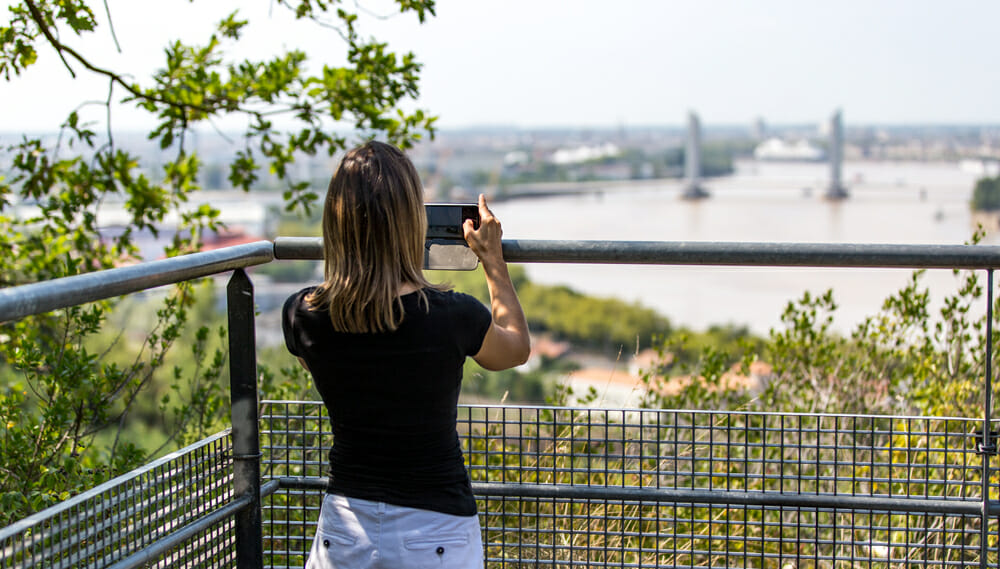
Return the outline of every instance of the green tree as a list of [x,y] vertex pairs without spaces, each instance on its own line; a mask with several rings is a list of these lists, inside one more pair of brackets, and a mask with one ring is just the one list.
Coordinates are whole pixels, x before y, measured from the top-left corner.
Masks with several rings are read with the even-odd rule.
[[[218,228],[218,211],[208,206],[189,208],[185,204],[201,186],[202,161],[188,143],[195,128],[242,116],[246,123],[225,174],[233,186],[248,191],[263,175],[283,182],[287,210],[308,212],[318,198],[306,180],[297,180],[289,166],[302,156],[331,155],[353,142],[335,129],[354,131],[360,139],[379,136],[404,147],[433,130],[435,118],[420,110],[401,110],[419,94],[420,64],[412,53],[395,54],[386,43],[361,35],[357,5],[336,0],[276,0],[275,7],[293,12],[299,26],[321,26],[343,47],[346,65],[310,67],[307,53],[292,49],[261,60],[230,57],[249,23],[234,12],[218,22],[213,33],[199,43],[172,42],[164,48],[162,66],[148,78],[134,78],[91,59],[71,44],[83,34],[114,33],[112,25],[100,25],[92,3],[85,0],[22,0],[9,6],[9,20],[0,27],[0,73],[9,84],[41,58],[58,58],[72,77],[87,74],[104,78],[108,87],[105,122],[87,123],[76,110],[49,128],[60,130],[55,139],[27,136],[3,144],[0,179],[0,286],[13,286],[112,267],[140,258],[134,237],[145,230],[157,236],[167,215],[180,212],[180,223],[169,236],[168,256],[198,250],[205,234]],[[165,373],[169,388],[158,396],[159,413],[172,418],[166,440],[179,444],[227,414],[220,380],[226,361],[216,332],[204,325],[186,332],[185,323],[197,319],[193,285],[185,284],[166,295],[146,337],[125,363],[106,356],[119,342],[97,349],[93,343],[115,302],[96,303],[0,324],[0,526],[146,460],[148,450],[99,433],[122,428],[145,397],[172,347],[180,341],[189,346],[192,365]],[[148,136],[168,156],[160,173],[145,174],[144,159],[119,147],[111,118],[117,104],[131,105],[157,118]],[[98,206],[108,201],[120,202],[130,218],[127,227],[113,234],[98,224]],[[434,0],[396,0],[399,11],[422,22],[434,12]],[[264,371],[265,383],[274,384],[273,374]]]
[[971,208],[976,211],[993,211],[1000,210],[1000,176],[996,177],[986,177],[979,179],[974,187],[971,203]]
[[[629,303],[618,299],[589,296],[565,286],[545,285],[531,281],[522,266],[512,265],[509,270],[533,333],[547,332],[560,339],[568,340],[579,346],[602,351],[612,357],[623,349],[630,350],[646,347],[653,336],[663,336],[672,332],[669,320],[652,309],[636,303]],[[473,272],[427,273],[432,282],[445,282],[489,305],[489,293],[480,269]]]

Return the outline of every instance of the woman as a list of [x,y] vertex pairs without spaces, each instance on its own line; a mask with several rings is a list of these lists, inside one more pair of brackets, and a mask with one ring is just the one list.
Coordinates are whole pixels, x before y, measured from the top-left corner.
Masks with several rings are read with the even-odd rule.
[[480,227],[465,221],[464,237],[483,265],[491,297],[492,311],[470,296],[430,284],[422,275],[426,221],[421,184],[413,165],[398,148],[379,142],[370,142],[347,153],[330,183],[323,210],[325,282],[298,292],[285,301],[282,323],[287,347],[310,372],[331,417],[335,441],[330,453],[330,480],[306,568],[359,567],[483,567],[483,552],[477,513],[456,430],[457,404],[464,360],[469,355],[487,370],[505,369],[525,362],[529,352],[528,327],[501,253],[501,225],[479,196]]

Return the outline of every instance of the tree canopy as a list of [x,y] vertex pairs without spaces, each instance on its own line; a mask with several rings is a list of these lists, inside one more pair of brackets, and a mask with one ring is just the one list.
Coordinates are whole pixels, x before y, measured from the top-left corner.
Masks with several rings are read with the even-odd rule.
[[[168,256],[198,250],[205,234],[219,227],[219,212],[211,206],[185,207],[190,195],[200,189],[201,160],[189,141],[196,129],[214,129],[226,118],[241,117],[242,132],[226,135],[234,147],[227,174],[234,187],[250,190],[264,172],[283,183],[286,208],[307,211],[319,197],[289,167],[298,157],[334,153],[359,139],[378,136],[405,148],[434,130],[435,118],[422,109],[408,110],[418,96],[421,65],[412,53],[395,53],[386,43],[362,34],[364,8],[337,0],[272,0],[268,5],[292,13],[298,26],[319,26],[343,50],[344,66],[318,65],[302,50],[290,49],[259,59],[231,57],[249,23],[237,10],[217,22],[212,33],[195,43],[174,41],[163,47],[159,69],[147,77],[135,77],[97,61],[73,45],[88,34],[108,34],[116,41],[110,4],[81,0],[21,0],[10,4],[8,21],[0,26],[0,74],[8,85],[24,79],[25,70],[45,58],[57,58],[71,77],[96,76],[107,83],[104,120],[91,121],[75,110],[51,125],[39,124],[35,132],[58,132],[58,136],[21,136],[0,145],[0,288],[112,267],[141,258],[134,237],[141,231],[169,231]],[[0,325],[0,522],[0,526],[148,459],[148,452],[118,437],[128,418],[144,409],[162,418],[167,445],[184,443],[225,417],[226,394],[218,381],[226,362],[218,336],[199,311],[190,283],[165,295],[150,334],[136,342],[119,336],[99,337],[114,302],[93,303]],[[122,148],[112,118],[122,102],[156,119],[147,135],[168,158],[135,155]],[[434,0],[395,0],[399,13],[422,23],[435,12]],[[98,222],[98,207],[107,202],[120,203],[129,221],[112,232]],[[191,351],[172,372],[160,371],[174,345]],[[167,373],[152,403],[148,397],[154,375]],[[167,3],[149,3],[149,20],[155,20],[155,10],[169,10]],[[181,222],[164,230],[164,219],[176,214]],[[163,164],[160,173],[150,173],[149,164]],[[113,348],[128,357],[108,357]],[[199,319],[196,329],[184,325]]]
[[985,177],[978,180],[974,188],[971,202],[971,206],[974,211],[993,211],[1000,210],[1000,176],[996,177]]

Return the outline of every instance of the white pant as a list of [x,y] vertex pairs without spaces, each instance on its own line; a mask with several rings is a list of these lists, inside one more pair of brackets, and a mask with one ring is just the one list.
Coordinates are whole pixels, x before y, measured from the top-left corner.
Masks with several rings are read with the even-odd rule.
[[482,569],[484,565],[483,550],[478,516],[459,516],[330,494],[325,494],[315,537],[305,569],[378,569],[435,568]]

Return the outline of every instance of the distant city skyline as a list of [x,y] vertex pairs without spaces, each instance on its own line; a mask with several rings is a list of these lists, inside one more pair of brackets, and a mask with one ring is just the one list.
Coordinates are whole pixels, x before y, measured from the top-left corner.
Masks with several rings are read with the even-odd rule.
[[[901,1],[815,3],[786,0],[703,2],[698,1],[546,2],[519,0],[497,3],[438,0],[436,17],[421,26],[411,14],[383,19],[362,15],[361,32],[386,41],[396,51],[413,51],[423,66],[419,106],[439,116],[442,129],[487,126],[530,128],[683,125],[689,110],[696,111],[705,125],[750,125],[760,117],[769,125],[820,123],[842,108],[847,129],[853,124],[1000,124],[1000,73],[995,72],[994,26],[1000,19],[1000,3],[972,0],[955,2]],[[287,11],[268,2],[160,2],[154,15],[148,3],[108,0],[123,54],[117,54],[106,28],[84,39],[64,35],[63,40],[89,54],[98,65],[125,69],[141,82],[161,63],[163,46],[174,37],[193,42],[207,37],[216,22],[237,6],[250,22],[241,56],[264,57],[287,48],[303,48],[316,62],[336,64],[343,55],[342,41],[330,30],[301,23],[293,26]],[[1,86],[0,131],[52,130],[83,100],[101,101],[108,95],[106,82],[90,78],[72,81],[54,53],[42,46],[38,65]],[[146,128],[154,122],[142,113],[122,108],[113,118],[116,128]],[[373,14],[392,14],[394,5],[382,0],[363,4]],[[94,120],[104,116],[91,106]],[[76,64],[79,77],[87,73]]]

